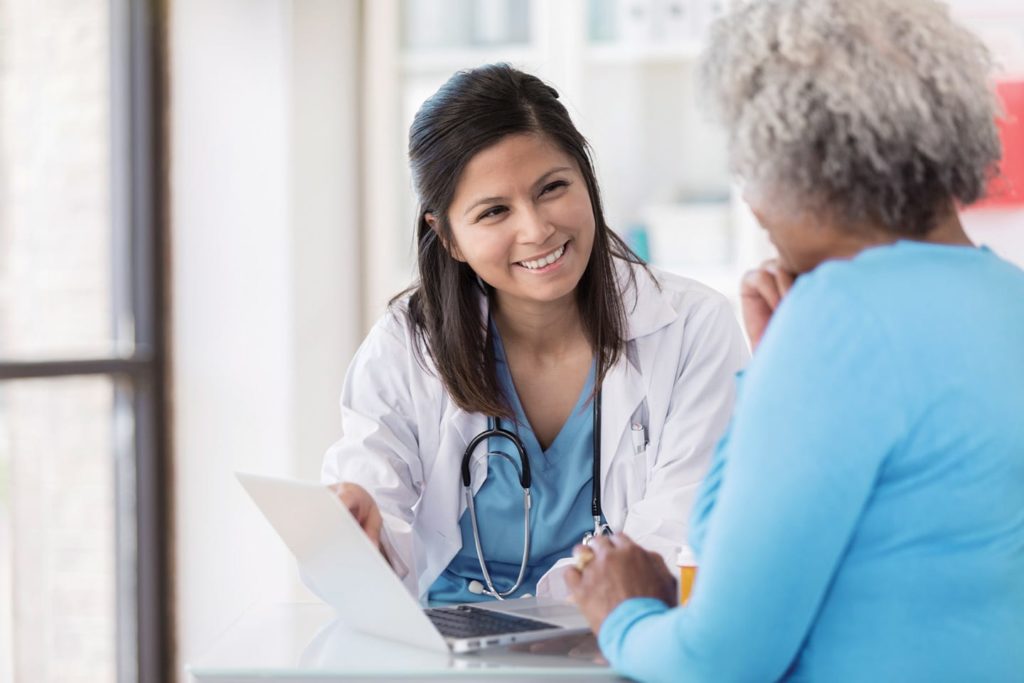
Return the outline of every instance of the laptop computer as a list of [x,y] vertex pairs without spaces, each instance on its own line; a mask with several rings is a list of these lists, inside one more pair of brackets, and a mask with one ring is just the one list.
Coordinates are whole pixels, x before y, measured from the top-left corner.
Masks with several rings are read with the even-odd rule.
[[354,630],[435,651],[463,653],[491,647],[539,640],[588,631],[583,614],[572,604],[527,598],[424,609],[408,591],[349,511],[331,490],[322,484],[289,480],[236,472],[238,479],[296,558],[301,569],[328,604],[335,608],[341,620]]

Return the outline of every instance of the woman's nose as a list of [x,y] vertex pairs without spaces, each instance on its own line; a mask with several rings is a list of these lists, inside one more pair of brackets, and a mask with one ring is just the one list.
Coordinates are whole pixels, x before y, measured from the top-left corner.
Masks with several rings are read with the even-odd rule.
[[519,241],[525,243],[534,243],[541,244],[545,242],[548,238],[554,232],[554,228],[541,211],[538,211],[534,208],[530,208],[521,213],[521,220],[518,227],[519,233]]

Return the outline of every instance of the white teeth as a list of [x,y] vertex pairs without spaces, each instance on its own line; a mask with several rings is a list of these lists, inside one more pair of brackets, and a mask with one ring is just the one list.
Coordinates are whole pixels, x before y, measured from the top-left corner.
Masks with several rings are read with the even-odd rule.
[[563,245],[547,256],[543,258],[531,261],[521,261],[520,264],[528,269],[538,269],[557,261],[562,255],[565,249],[565,245]]

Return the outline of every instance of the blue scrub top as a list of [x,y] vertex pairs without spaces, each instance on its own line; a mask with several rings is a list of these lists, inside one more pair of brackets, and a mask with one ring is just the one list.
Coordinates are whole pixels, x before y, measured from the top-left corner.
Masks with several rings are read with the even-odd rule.
[[[576,405],[561,430],[547,450],[543,451],[527,419],[515,389],[497,328],[492,324],[498,378],[505,396],[509,398],[516,415],[516,424],[501,419],[498,424],[519,435],[528,456],[531,469],[531,548],[523,583],[511,598],[535,593],[537,582],[558,559],[567,556],[593,524],[590,507],[592,494],[593,419],[591,395],[594,385],[595,367],[593,363]],[[488,477],[474,497],[480,536],[487,568],[498,592],[510,589],[518,575],[523,551],[523,497],[518,472],[520,459],[514,445],[504,438],[490,438],[488,449],[509,454],[516,466],[499,456],[488,457]],[[468,508],[459,521],[463,546],[428,591],[430,602],[465,602],[494,600],[491,596],[469,593],[468,586],[471,581],[484,582],[476,552]]]

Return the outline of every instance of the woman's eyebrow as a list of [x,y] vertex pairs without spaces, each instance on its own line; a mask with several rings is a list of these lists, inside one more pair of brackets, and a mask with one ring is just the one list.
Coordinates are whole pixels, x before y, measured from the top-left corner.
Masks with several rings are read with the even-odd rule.
[[535,187],[544,183],[551,175],[564,171],[571,171],[573,167],[567,166],[561,166],[552,169],[543,174],[534,184]]
[[483,204],[487,204],[501,202],[506,200],[506,198],[502,196],[493,196],[479,199],[467,208],[462,216],[468,215],[474,208]]

